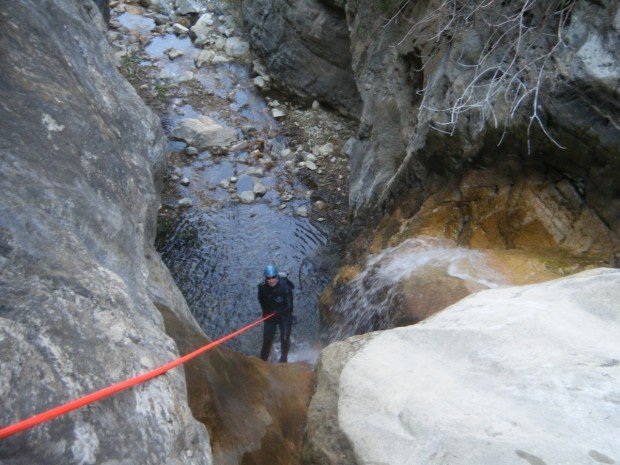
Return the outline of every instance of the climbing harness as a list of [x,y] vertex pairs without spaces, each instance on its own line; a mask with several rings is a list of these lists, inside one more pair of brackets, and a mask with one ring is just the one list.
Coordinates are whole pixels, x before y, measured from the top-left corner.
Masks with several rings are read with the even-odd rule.
[[89,404],[93,403],[128,388],[145,382],[151,379],[161,375],[172,369],[233,338],[267,320],[276,314],[272,313],[256,321],[221,338],[211,342],[199,348],[188,354],[141,375],[122,381],[87,395],[48,410],[16,423],[7,426],[0,429],[0,440],[1,440],[35,426],[48,421]]

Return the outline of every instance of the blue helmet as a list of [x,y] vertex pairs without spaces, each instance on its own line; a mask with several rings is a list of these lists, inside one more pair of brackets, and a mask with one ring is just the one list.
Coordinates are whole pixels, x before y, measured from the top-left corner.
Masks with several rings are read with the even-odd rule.
[[267,278],[278,276],[278,272],[274,264],[270,264],[264,267],[264,276]]

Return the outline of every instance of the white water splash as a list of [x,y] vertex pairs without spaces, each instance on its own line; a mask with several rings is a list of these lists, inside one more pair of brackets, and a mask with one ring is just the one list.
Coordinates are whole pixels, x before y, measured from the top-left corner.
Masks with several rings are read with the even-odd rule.
[[344,296],[332,311],[336,313],[337,325],[327,331],[329,340],[340,340],[349,336],[375,330],[393,327],[393,315],[403,303],[398,284],[411,280],[432,270],[439,276],[448,276],[466,282],[472,287],[481,289],[497,287],[506,283],[505,278],[488,265],[483,252],[457,247],[452,242],[445,239],[429,237],[419,237],[407,240],[395,247],[388,248],[368,258],[365,269],[348,284]]

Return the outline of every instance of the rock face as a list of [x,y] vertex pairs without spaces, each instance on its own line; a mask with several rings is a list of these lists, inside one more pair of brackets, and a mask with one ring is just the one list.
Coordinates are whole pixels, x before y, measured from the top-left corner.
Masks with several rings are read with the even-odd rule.
[[[499,228],[498,216],[503,216],[504,228],[522,230],[525,224],[535,228],[554,246],[579,254],[607,257],[617,247],[620,228],[620,174],[619,77],[615,2],[577,2],[571,7],[570,20],[560,25],[562,14],[544,15],[548,4],[536,1],[529,12],[532,28],[521,32],[528,34],[527,44],[536,44],[536,55],[522,49],[510,34],[499,38],[504,29],[481,26],[502,22],[494,19],[520,12],[524,2],[513,2],[508,12],[496,1],[478,10],[466,21],[470,6],[456,2],[460,9],[452,24],[442,1],[410,4],[387,26],[382,18],[394,15],[399,5],[383,1],[385,11],[381,15],[370,0],[347,2],[355,77],[364,102],[358,139],[352,148],[350,203],[360,214],[408,202],[410,217],[430,195],[441,195],[441,201],[466,205],[470,198],[458,189],[459,180],[480,169],[500,179],[500,185],[488,200],[495,203],[494,212],[461,212],[465,222],[488,229]],[[517,189],[507,197],[497,196],[504,180]],[[514,214],[515,203],[519,203],[520,213]],[[536,244],[536,239],[528,238],[528,245]],[[481,69],[491,70],[484,74],[475,74]],[[445,27],[445,34],[433,35]],[[537,64],[525,65],[538,57]],[[557,43],[559,29],[563,42]],[[483,58],[482,67],[473,66]],[[544,58],[553,52],[553,59]]]
[[483,465],[501,463],[617,463],[620,459],[620,407],[618,387],[620,383],[620,271],[607,269],[597,269],[542,284],[482,291],[463,300],[418,325],[360,336],[330,346],[322,351],[319,367],[317,392],[310,405],[303,464],[401,464],[412,463],[438,464],[453,463]]
[[[0,211],[0,425],[7,425],[163,364],[207,342],[170,275],[153,248],[165,143],[158,118],[146,108],[130,85],[117,73],[96,4],[77,0],[13,1],[10,7],[0,8],[0,53],[4,59],[0,86],[0,183],[3,198]],[[219,464],[274,463],[275,450],[286,465],[298,462],[305,412],[312,384],[312,371],[302,366],[273,367],[257,359],[221,350],[133,389],[0,441],[0,463],[10,465],[73,463],[90,464],[212,464]]]
[[286,87],[298,94],[307,98],[318,98],[344,113],[357,118],[360,110],[360,99],[351,69],[350,43],[343,2],[332,0],[325,1],[311,0],[274,2],[266,0],[245,0],[242,10],[244,23],[249,32],[250,43],[255,52],[265,61],[271,75]]
[[[158,260],[152,245],[159,199],[155,181],[162,175],[164,142],[158,121],[114,68],[99,12],[87,2],[59,1],[17,2],[2,10],[1,40],[4,69],[1,82],[0,135],[2,201],[0,219],[1,249],[0,380],[3,403],[0,422],[5,425],[145,371],[178,356],[174,341],[163,332],[163,319],[148,296],[146,255]],[[178,370],[147,384],[0,442],[0,462],[8,464],[57,463],[138,463],[211,464],[211,455],[207,430],[191,416],[183,372]]]

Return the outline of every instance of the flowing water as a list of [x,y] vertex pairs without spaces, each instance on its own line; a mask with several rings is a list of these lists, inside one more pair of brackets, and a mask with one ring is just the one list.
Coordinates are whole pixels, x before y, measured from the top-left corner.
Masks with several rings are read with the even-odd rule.
[[[170,216],[156,246],[185,297],[194,316],[209,337],[218,338],[260,317],[261,311],[257,299],[257,286],[265,264],[274,263],[295,285],[295,313],[299,319],[293,331],[289,361],[314,361],[320,349],[317,299],[329,280],[325,270],[316,266],[318,254],[323,253],[330,239],[329,226],[294,214],[296,208],[310,203],[310,189],[285,170],[279,155],[289,145],[280,123],[271,117],[267,103],[253,85],[249,65],[234,61],[195,68],[194,61],[200,51],[187,36],[179,37],[172,33],[153,34],[154,20],[139,14],[123,13],[117,19],[121,25],[148,38],[140,66],[149,67],[160,87],[172,82],[177,91],[167,101],[162,121],[166,133],[183,119],[205,115],[222,124],[237,128],[239,138],[248,141],[248,148],[222,155],[204,151],[193,157],[184,155],[185,142],[170,141],[170,158],[175,169],[162,201]],[[228,347],[249,355],[259,354],[262,337],[261,329],[255,329],[227,343]],[[233,194],[252,189],[257,180],[270,190],[251,205],[239,203]],[[196,84],[207,95],[219,101],[220,105],[212,105],[192,97]],[[250,156],[250,150],[261,147],[264,159],[273,161],[261,164]],[[178,209],[175,201],[182,197],[190,198],[193,204],[192,208]],[[181,51],[183,55],[171,61],[166,54],[171,48]],[[238,179],[227,188],[220,187],[219,183],[234,176]],[[280,345],[276,342],[272,359],[277,359]],[[186,176],[190,185],[184,186],[176,181]],[[262,168],[264,175],[256,174],[256,167]],[[190,71],[193,88],[186,80]]]
[[333,311],[339,322],[328,330],[329,341],[341,340],[352,335],[392,327],[393,312],[403,305],[402,292],[402,283],[413,282],[432,273],[432,279],[439,280],[445,277],[454,278],[464,282],[471,291],[492,288],[507,284],[506,278],[493,269],[488,263],[483,252],[457,247],[447,240],[430,237],[420,237],[413,239],[409,239],[395,247],[388,248],[375,255],[369,256],[364,269],[349,283]]

